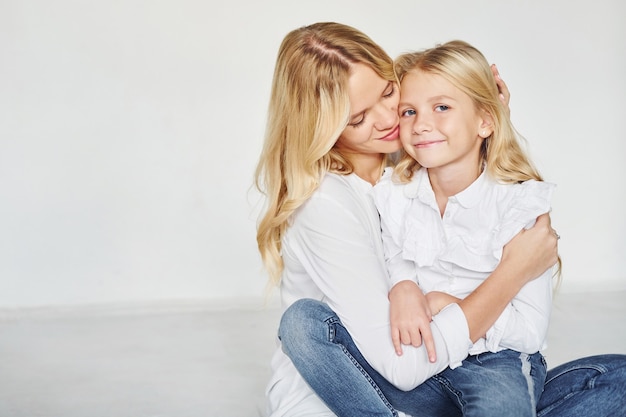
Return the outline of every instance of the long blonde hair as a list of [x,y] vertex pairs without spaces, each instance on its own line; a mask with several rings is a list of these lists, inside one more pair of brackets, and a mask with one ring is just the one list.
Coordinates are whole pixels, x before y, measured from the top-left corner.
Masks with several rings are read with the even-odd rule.
[[[521,138],[512,125],[508,111],[500,100],[498,89],[494,76],[487,61],[481,52],[464,41],[455,40],[418,52],[404,54],[395,59],[395,71],[400,80],[409,72],[417,70],[441,76],[470,97],[477,109],[485,112],[491,116],[493,123],[493,134],[484,140],[481,150],[481,162],[485,167],[487,174],[497,181],[508,183],[517,183],[532,179],[541,181],[542,178],[519,143]],[[395,175],[406,182],[420,166],[418,162],[404,152],[395,168]]]
[[280,45],[273,78],[264,145],[255,175],[255,185],[266,196],[266,206],[257,228],[257,243],[264,264],[273,283],[279,283],[283,267],[281,252],[281,241],[291,216],[314,192],[327,172],[350,174],[354,169],[349,161],[334,145],[348,124],[350,108],[347,86],[352,66],[357,63],[364,64],[371,68],[383,79],[396,81],[392,60],[384,50],[363,33],[349,26],[331,22],[322,22],[299,28],[287,34]]
[[[486,112],[493,120],[493,133],[483,141],[481,149],[481,162],[489,176],[497,181],[505,183],[520,183],[531,179],[539,181],[543,179],[520,144],[522,138],[515,129],[510,119],[508,110],[500,100],[498,88],[492,71],[484,55],[472,45],[460,40],[454,40],[423,51],[403,54],[396,58],[394,65],[397,77],[401,81],[406,74],[416,70],[441,76],[470,97],[477,109]],[[394,169],[395,178],[407,183],[412,176],[420,167],[419,163],[412,157],[403,151]],[[557,266],[554,274],[558,277],[557,286],[561,282],[562,259],[558,257]]]

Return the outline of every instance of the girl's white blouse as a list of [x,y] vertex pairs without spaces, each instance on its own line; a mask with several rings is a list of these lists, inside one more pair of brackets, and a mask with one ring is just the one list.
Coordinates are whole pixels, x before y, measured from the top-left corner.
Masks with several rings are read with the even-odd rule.
[[[550,202],[555,185],[532,180],[517,184],[505,184],[494,182],[485,172],[465,190],[449,198],[442,217],[425,168],[421,168],[413,177],[410,183],[402,184],[393,183],[389,169],[374,190],[374,199],[381,217],[383,244],[392,286],[401,280],[414,280],[424,292],[439,291],[463,298],[473,291],[496,267],[500,261],[504,245],[523,229],[531,227],[539,215],[550,211]],[[524,286],[488,332],[485,339],[479,340],[470,350],[470,354],[509,349],[531,354],[544,348],[551,308],[552,292],[552,270],[548,270],[543,275]]]

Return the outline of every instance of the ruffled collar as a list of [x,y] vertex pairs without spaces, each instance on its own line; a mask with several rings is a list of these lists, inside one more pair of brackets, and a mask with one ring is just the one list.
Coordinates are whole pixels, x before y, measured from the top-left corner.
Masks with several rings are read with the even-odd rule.
[[[411,199],[417,198],[425,204],[432,205],[435,200],[435,196],[428,175],[427,169],[421,168],[414,175],[410,183],[406,184],[404,191],[404,197]],[[471,208],[476,206],[484,195],[484,188],[488,186],[489,178],[484,170],[477,179],[464,190],[449,199],[455,199],[459,204],[465,208]]]

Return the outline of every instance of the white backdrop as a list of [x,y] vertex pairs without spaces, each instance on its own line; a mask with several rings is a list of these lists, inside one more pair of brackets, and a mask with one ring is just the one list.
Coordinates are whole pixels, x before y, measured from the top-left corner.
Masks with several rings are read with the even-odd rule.
[[626,85],[626,12],[621,0],[577,1],[374,1],[270,1],[210,2],[199,0],[136,0],[96,1],[0,0],[0,308],[30,307],[248,297],[261,296],[266,281],[256,249],[255,229],[260,197],[250,188],[261,144],[273,64],[281,38],[292,28],[317,21],[332,20],[351,24],[365,31],[393,55],[455,38],[467,40],[483,51],[489,60],[497,63],[512,92],[512,116],[546,179],[559,184],[554,202],[553,223],[562,237],[560,246],[564,264],[563,292],[626,288],[626,186],[626,136],[624,132]]

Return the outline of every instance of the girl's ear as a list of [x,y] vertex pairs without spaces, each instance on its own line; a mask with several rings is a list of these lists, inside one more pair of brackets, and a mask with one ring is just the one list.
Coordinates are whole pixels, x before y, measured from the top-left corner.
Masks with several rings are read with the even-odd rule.
[[479,136],[485,139],[489,137],[493,133],[494,127],[493,118],[491,114],[482,109],[479,121],[479,127],[478,132]]

